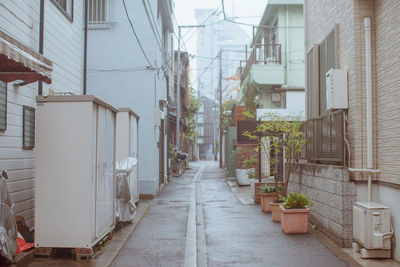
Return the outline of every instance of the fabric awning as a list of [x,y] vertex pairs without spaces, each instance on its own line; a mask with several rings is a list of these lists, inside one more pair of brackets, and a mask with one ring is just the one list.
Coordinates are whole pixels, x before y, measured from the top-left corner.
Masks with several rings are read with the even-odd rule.
[[42,81],[49,84],[52,82],[51,77],[51,73],[53,69],[52,62],[2,31],[0,31],[0,80],[4,82],[11,82],[17,80],[22,80],[26,83],[30,83],[38,81]]

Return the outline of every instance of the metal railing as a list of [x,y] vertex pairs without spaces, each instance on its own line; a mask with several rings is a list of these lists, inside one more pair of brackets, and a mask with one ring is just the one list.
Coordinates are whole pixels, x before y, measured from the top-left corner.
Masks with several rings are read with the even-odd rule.
[[[241,82],[245,79],[251,66],[254,64],[281,64],[281,44],[258,44],[254,45],[252,50],[250,53],[242,72],[241,73]],[[241,68],[242,70],[242,62],[240,62]]]
[[345,163],[345,142],[344,144],[345,127],[344,123],[345,121],[345,110],[340,110],[329,114],[321,116],[317,118],[308,120],[306,123],[306,132],[307,148],[306,146],[307,154],[307,161],[313,162],[343,164]]
[[88,22],[90,26],[99,26],[104,25],[109,23],[108,18],[108,0],[89,0],[88,5]]

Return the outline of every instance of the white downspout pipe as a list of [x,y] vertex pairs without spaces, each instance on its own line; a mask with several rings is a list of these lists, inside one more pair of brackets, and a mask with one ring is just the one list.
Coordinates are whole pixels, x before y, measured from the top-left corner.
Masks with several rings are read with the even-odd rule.
[[[373,169],[373,149],[372,151],[373,143],[372,136],[373,132],[372,123],[372,75],[371,52],[371,19],[368,17],[364,18],[365,37],[365,41],[366,75],[366,108],[367,130],[367,169]],[[372,174],[371,171],[368,175],[368,202],[371,202]]]

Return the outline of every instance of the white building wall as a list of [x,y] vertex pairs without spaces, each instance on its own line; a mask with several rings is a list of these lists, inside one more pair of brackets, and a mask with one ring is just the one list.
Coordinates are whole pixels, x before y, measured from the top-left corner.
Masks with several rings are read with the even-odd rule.
[[[139,147],[140,154],[139,183],[140,195],[155,195],[159,190],[159,127],[155,127],[155,111],[160,108],[159,100],[167,98],[167,82],[162,70],[154,70],[146,68],[149,64],[143,55],[126,16],[122,1],[109,0],[109,21],[113,21],[108,29],[96,30],[89,30],[88,37],[88,94],[94,94],[117,107],[125,107],[130,108],[140,116],[139,131],[140,142]],[[152,65],[161,68],[162,62],[161,52],[157,44],[144,10],[142,1],[138,0],[125,1],[130,18],[133,23],[141,44]],[[158,12],[157,0],[151,0],[150,2],[154,17]],[[158,33],[162,37],[162,27],[161,18],[156,17]],[[165,158],[167,154],[167,139],[165,135]],[[166,163],[164,172],[166,175]]]
[[[14,212],[24,217],[30,227],[34,226],[34,195],[35,173],[35,150],[22,150],[22,122],[23,105],[36,107],[35,97],[38,89],[38,83],[34,83],[14,89],[13,83],[9,83],[7,93],[8,100],[7,107],[7,130],[0,133],[0,170],[7,169],[9,176],[8,187],[15,205]],[[74,0],[74,19],[72,24],[51,1],[45,1],[45,11],[44,56],[53,62],[54,71],[52,75],[53,83],[49,86],[55,91],[65,91],[80,94],[82,90],[83,34],[83,0]],[[40,0],[20,0],[16,1],[6,0],[0,2],[0,29],[32,49],[38,52],[39,44]],[[48,87],[44,83],[43,90],[46,94]]]

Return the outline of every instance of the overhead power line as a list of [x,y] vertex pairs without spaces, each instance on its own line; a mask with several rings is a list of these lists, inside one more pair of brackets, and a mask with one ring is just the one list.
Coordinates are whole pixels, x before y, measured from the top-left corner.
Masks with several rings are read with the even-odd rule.
[[125,0],[122,0],[122,1],[124,8],[126,16],[129,22],[134,35],[140,48],[143,55],[151,68],[155,69],[153,65],[151,63],[140,41],[138,37],[132,21],[130,18],[129,13],[126,6]]

